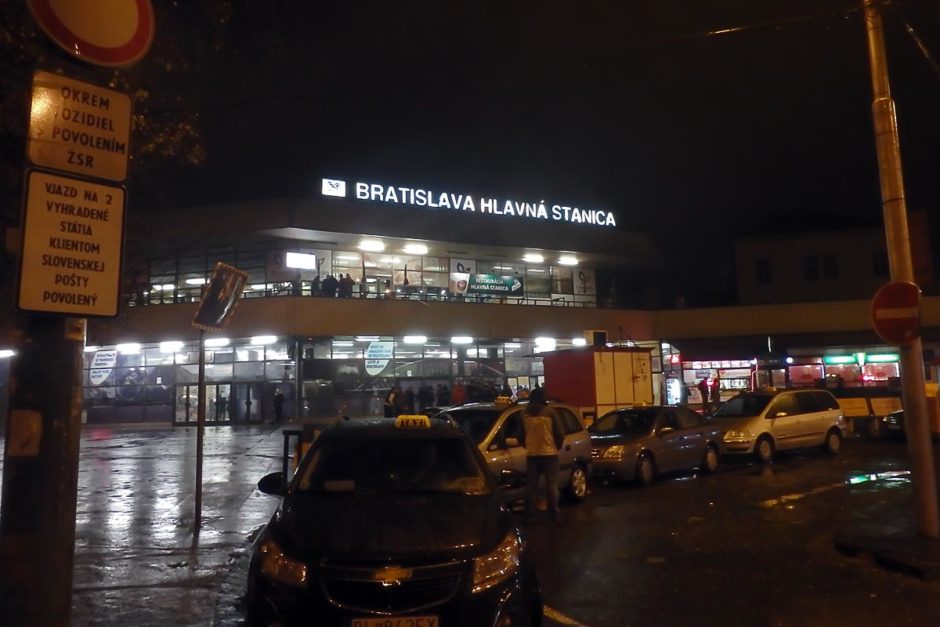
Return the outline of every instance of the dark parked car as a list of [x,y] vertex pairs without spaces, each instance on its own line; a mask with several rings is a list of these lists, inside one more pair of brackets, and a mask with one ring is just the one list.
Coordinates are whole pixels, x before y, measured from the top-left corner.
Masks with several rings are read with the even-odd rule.
[[589,428],[592,447],[593,474],[631,481],[644,485],[652,483],[657,474],[699,467],[708,472],[716,471],[722,452],[722,441],[720,428],[701,415],[684,407],[662,406],[644,406],[619,409],[605,414]]
[[498,479],[488,469],[478,450],[453,423],[421,416],[403,416],[398,418],[342,420],[322,433],[305,456],[289,485],[285,486],[283,473],[270,473],[257,484],[262,492],[284,496],[282,503],[255,543],[250,563],[247,590],[249,617],[254,624],[296,624],[353,627],[418,626],[539,625],[542,617],[542,598],[534,567],[529,560],[524,537],[504,503]]

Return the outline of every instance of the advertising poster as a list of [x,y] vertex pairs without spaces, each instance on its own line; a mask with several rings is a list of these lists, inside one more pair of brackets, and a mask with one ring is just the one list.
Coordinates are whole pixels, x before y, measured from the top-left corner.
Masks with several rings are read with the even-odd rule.
[[452,272],[450,276],[449,287],[450,292],[454,294],[471,295],[479,295],[509,297],[524,297],[523,283],[521,277],[502,276],[487,274],[472,274]]
[[573,279],[574,294],[579,295],[596,295],[596,288],[594,271],[590,269],[577,269],[574,275]]
[[390,341],[372,341],[369,345],[366,351],[365,360],[365,369],[367,374],[371,376],[376,376],[386,369],[392,357],[394,342]]

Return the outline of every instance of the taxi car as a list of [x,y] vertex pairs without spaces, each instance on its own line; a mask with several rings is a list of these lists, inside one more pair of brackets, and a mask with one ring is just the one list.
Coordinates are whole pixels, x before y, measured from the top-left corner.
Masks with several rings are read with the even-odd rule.
[[642,406],[624,408],[609,412],[593,423],[589,430],[592,444],[593,472],[597,475],[635,482],[642,486],[652,484],[657,474],[699,467],[705,472],[714,472],[718,467],[722,449],[722,433],[720,428],[706,418],[685,407],[675,406]]
[[420,416],[342,420],[323,432],[311,446],[288,485],[281,471],[264,476],[257,486],[262,492],[283,496],[283,501],[255,542],[250,562],[246,597],[250,623],[257,625],[279,624],[336,625],[346,627],[436,627],[494,625],[540,625],[542,616],[541,592],[524,537],[504,503],[500,483],[467,437],[452,422]]
[[[526,451],[522,444],[524,437],[522,414],[527,405],[526,401],[514,402],[504,397],[495,402],[470,403],[450,408],[441,413],[439,417],[452,419],[470,438],[478,446],[490,468],[497,473],[506,469],[524,473],[526,469]],[[583,501],[588,493],[588,478],[591,466],[591,442],[588,432],[572,406],[550,400],[546,407],[556,412],[565,428],[564,443],[559,453],[558,488],[573,502]]]

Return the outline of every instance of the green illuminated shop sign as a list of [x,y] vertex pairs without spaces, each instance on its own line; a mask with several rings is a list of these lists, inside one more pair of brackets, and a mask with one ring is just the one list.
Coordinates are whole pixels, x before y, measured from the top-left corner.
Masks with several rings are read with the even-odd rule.
[[854,364],[863,365],[866,363],[890,363],[899,361],[899,354],[867,354],[863,352],[848,355],[836,355],[824,356],[823,361],[826,365],[837,365]]
[[522,278],[516,277],[484,274],[450,273],[449,291],[454,294],[523,297],[524,293]]

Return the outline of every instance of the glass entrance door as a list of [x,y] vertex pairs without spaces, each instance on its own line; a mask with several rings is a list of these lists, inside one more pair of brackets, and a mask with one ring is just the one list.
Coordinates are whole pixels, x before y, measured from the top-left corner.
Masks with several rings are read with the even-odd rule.
[[262,402],[261,383],[237,383],[232,385],[234,394],[229,400],[229,420],[235,422],[260,422],[264,417],[264,407]]
[[[226,423],[232,420],[230,408],[231,394],[231,384],[206,384],[205,419],[207,423]],[[194,384],[177,385],[176,392],[176,400],[174,418],[174,424],[196,424],[198,417],[198,385]]]

